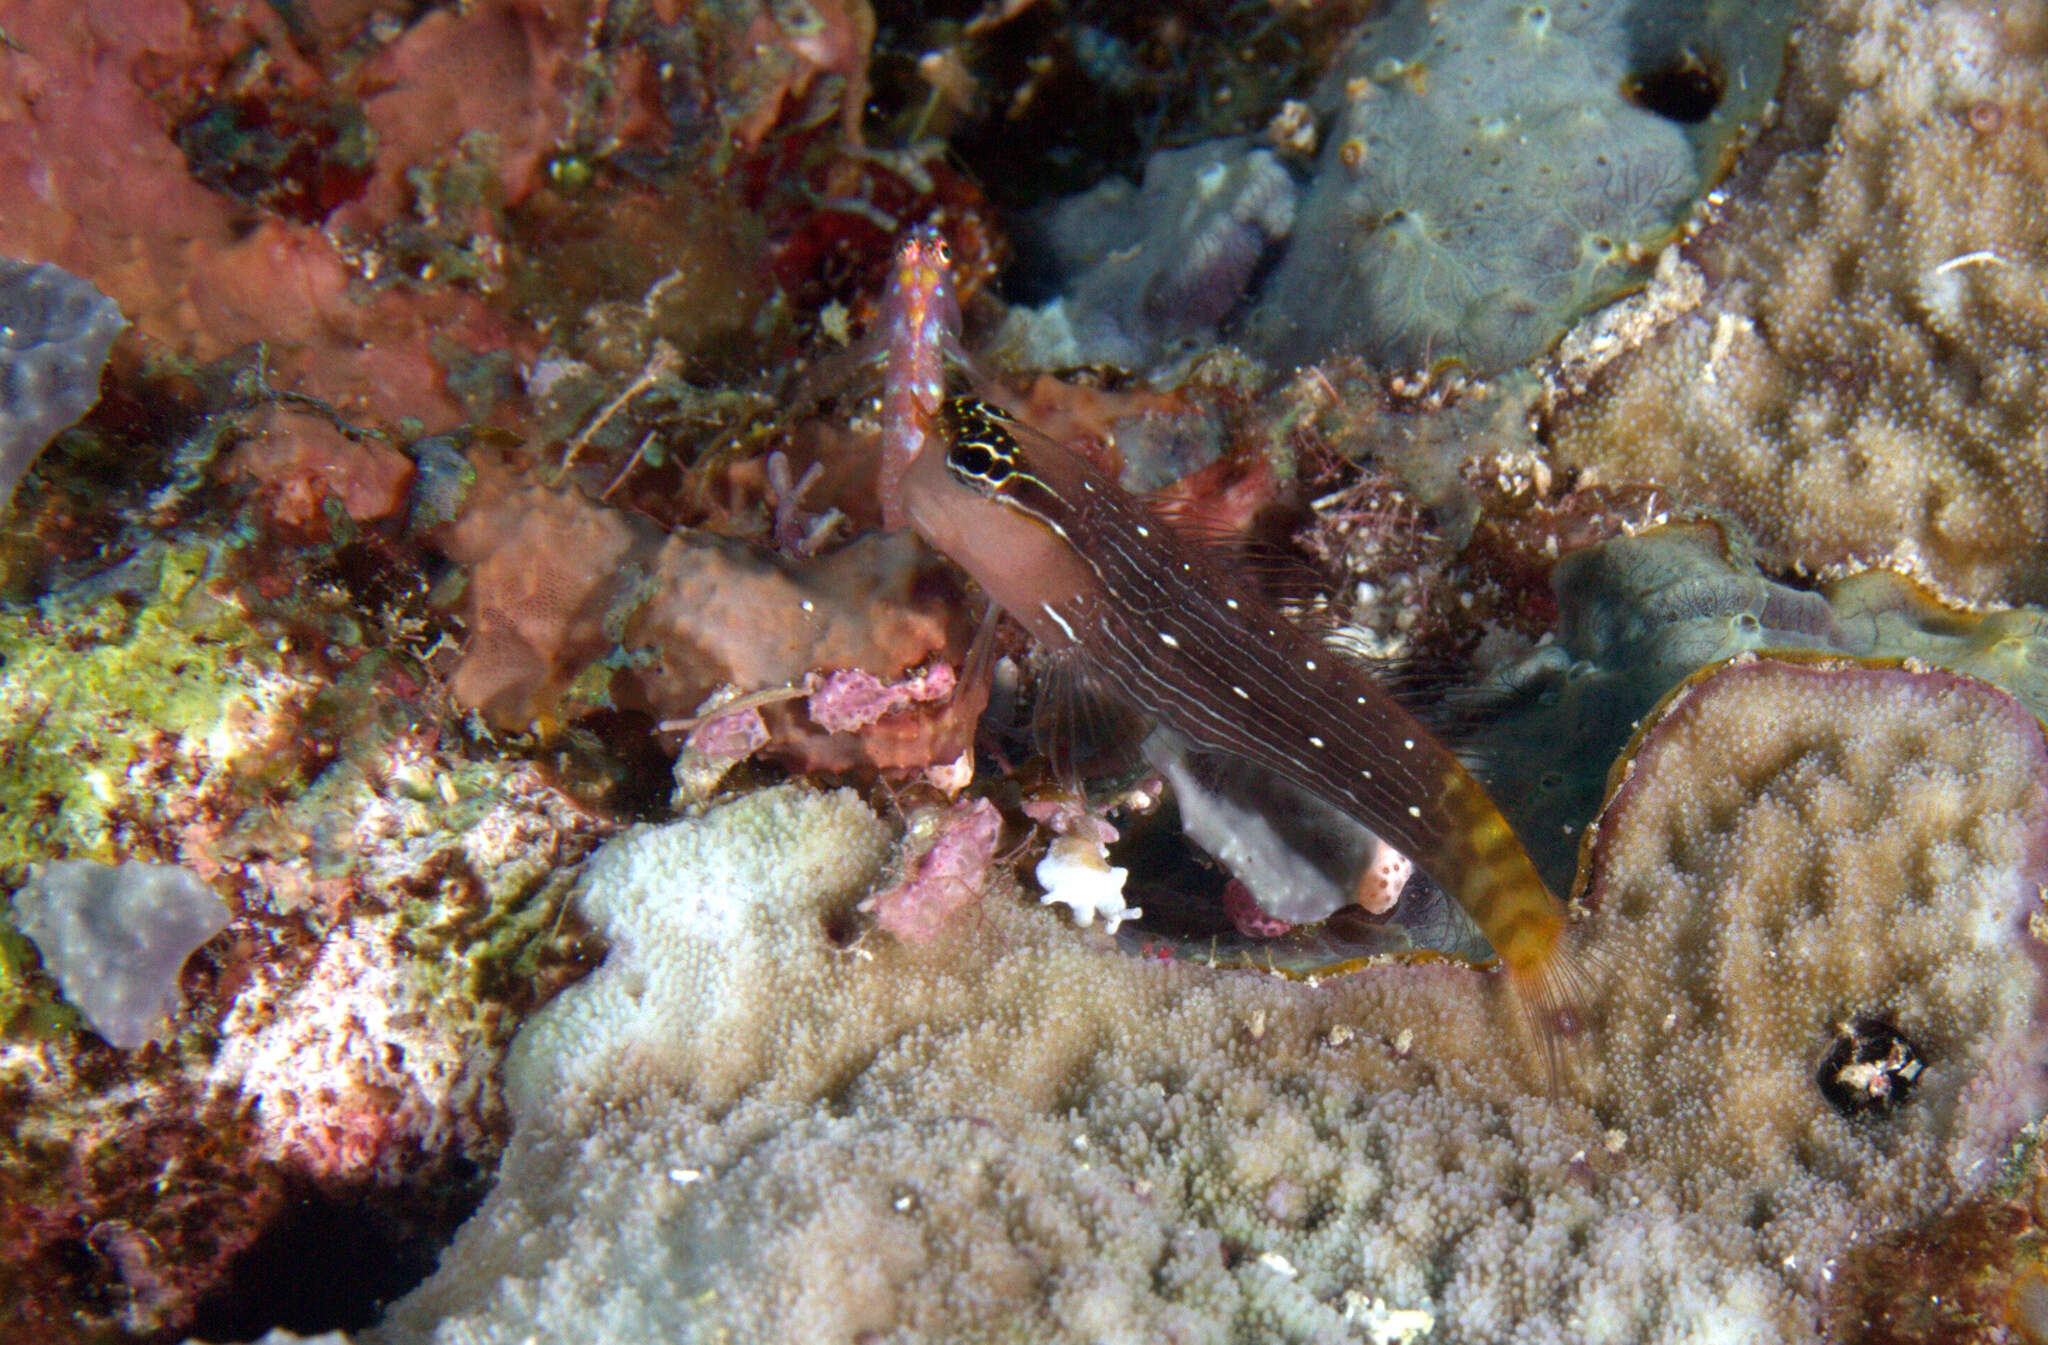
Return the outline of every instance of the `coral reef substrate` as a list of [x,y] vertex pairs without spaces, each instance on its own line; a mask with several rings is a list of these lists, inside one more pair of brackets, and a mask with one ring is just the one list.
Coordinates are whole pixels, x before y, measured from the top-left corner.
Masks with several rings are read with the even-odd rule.
[[1772,562],[1813,571],[1872,563],[1907,568],[1969,602],[2034,601],[2048,594],[2048,565],[2038,541],[2048,521],[2048,394],[2040,355],[2048,339],[2048,87],[2038,6],[2003,9],[1959,3],[1841,3],[1819,6],[1788,85],[1787,148],[1698,246],[1713,284],[1632,349],[1563,391],[1552,418],[1557,460],[1613,480],[1657,481],[1683,503],[1719,510],[1753,528]]
[[[507,1063],[515,1132],[497,1187],[430,1280],[368,1337],[379,1342],[624,1341],[681,1329],[685,1338],[975,1340],[1343,1341],[1391,1307],[1450,1341],[1812,1341],[1838,1259],[1857,1239],[1920,1222],[1990,1181],[2040,1098],[2040,884],[2048,858],[2048,750],[2038,721],[2001,694],[1952,675],[1756,663],[1730,669],[1669,712],[1601,838],[1584,964],[1589,1022],[1561,1097],[1548,1097],[1542,1055],[1494,978],[1447,964],[1387,967],[1314,985],[1130,958],[1010,899],[922,944],[835,941],[844,913],[876,879],[892,834],[854,795],[777,789],[617,841],[594,861],[579,901],[613,943],[612,960],[526,1028]],[[1912,1040],[1927,1064],[1910,1101],[1879,1120],[1842,1115],[1814,1077],[1844,1020],[1880,1017]]]

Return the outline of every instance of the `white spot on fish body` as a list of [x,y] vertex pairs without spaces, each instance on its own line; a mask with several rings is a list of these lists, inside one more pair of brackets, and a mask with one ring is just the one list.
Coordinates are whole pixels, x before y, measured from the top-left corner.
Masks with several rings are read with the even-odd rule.
[[1413,750],[1415,746],[1415,741],[1412,739],[1404,739],[1404,749]]
[[1247,700],[1250,698],[1248,693],[1242,686],[1233,685],[1231,690],[1239,697]]
[[1311,735],[1308,740],[1312,746],[1320,749],[1326,746],[1325,741],[1318,736]]
[[1139,524],[1136,528],[1136,532],[1139,537],[1147,537],[1151,536],[1149,528]]
[[1238,610],[1240,605],[1237,599],[1231,598],[1225,600],[1225,604],[1228,609],[1234,611]]
[[1313,660],[1306,660],[1304,666],[1307,671],[1313,671],[1317,670],[1317,663]]
[[1159,636],[1160,642],[1169,648],[1178,649],[1181,643],[1171,634],[1162,632]]
[[1412,818],[1420,819],[1422,815],[1421,809],[1417,806],[1412,805],[1407,808],[1407,811]]

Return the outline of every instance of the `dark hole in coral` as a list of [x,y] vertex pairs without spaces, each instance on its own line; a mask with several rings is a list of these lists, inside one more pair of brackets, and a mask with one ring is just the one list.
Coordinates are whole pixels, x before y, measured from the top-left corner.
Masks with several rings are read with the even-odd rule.
[[1898,1029],[1881,1019],[1861,1017],[1837,1025],[1836,1034],[1816,1072],[1816,1083],[1831,1105],[1848,1118],[1885,1117],[1908,1101],[1925,1065],[1920,1052]]
[[1683,125],[1696,125],[1709,119],[1719,106],[1727,88],[1724,74],[1692,50],[1681,50],[1647,69],[1635,73],[1624,82],[1623,95],[1634,104],[1655,115]]
[[[513,754],[529,758],[549,783],[587,807],[601,808],[628,822],[662,820],[671,816],[669,802],[674,786],[671,757],[662,749],[653,714],[641,706],[629,709],[598,708],[585,712],[555,732],[509,742]],[[468,738],[478,751],[505,750],[508,739]]]
[[828,943],[835,949],[843,950],[852,946],[862,932],[862,927],[852,910],[842,910],[828,913],[821,922],[821,930]]
[[357,540],[336,548],[314,570],[314,579],[332,582],[346,589],[362,607],[372,610],[419,606],[424,589],[413,566],[401,563],[385,546]]
[[411,1290],[433,1270],[446,1243],[482,1200],[490,1181],[465,1160],[437,1178],[402,1188],[382,1189],[367,1185],[324,1190],[310,1183],[297,1192],[275,1222],[237,1260],[224,1287],[199,1306],[189,1329],[201,1339],[250,1341],[277,1327],[308,1335],[335,1330],[357,1331],[372,1324],[389,1302]]
[[592,732],[603,744],[614,769],[604,799],[606,805],[629,820],[659,820],[669,816],[674,783],[671,758],[662,751],[650,717],[637,712],[601,709],[580,718],[577,725]]
[[[1200,5],[1153,6],[1101,0],[1010,7],[1010,19],[963,40],[967,24],[989,11],[983,0],[926,0],[916,5],[878,5],[870,106],[873,135],[882,143],[945,133],[949,150],[1001,208],[1021,212],[1119,173],[1136,181],[1154,150],[1258,131],[1286,97],[1306,97],[1364,7],[1363,1],[1280,7],[1258,0]],[[976,83],[975,108],[961,113],[935,93],[925,62],[950,51]]]
[[56,1241],[41,1249],[41,1270],[49,1274],[53,1280],[73,1288],[78,1305],[93,1312],[110,1315],[119,1311],[123,1303],[116,1277],[107,1272],[102,1259],[86,1237]]

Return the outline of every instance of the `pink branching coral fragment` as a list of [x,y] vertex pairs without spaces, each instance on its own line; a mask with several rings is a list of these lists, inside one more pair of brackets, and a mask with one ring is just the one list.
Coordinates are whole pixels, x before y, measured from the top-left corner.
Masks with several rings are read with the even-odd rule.
[[809,717],[821,727],[833,732],[854,732],[873,724],[889,714],[918,703],[943,701],[952,695],[957,679],[950,665],[937,661],[900,682],[886,684],[872,674],[857,668],[830,673],[806,704]]
[[908,943],[928,942],[955,913],[981,899],[1001,824],[1000,814],[986,799],[976,799],[921,813],[914,818],[905,844],[908,857],[896,882],[862,902],[861,909],[873,913],[880,927]]
[[768,743],[770,736],[767,726],[757,707],[748,707],[718,715],[699,724],[690,732],[686,742],[687,749],[706,757],[734,761],[744,759]]

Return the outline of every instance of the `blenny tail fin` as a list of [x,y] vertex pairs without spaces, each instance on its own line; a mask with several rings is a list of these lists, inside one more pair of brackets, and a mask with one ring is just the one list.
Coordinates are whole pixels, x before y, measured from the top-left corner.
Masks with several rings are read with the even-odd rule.
[[1598,978],[1582,925],[1562,927],[1543,955],[1506,968],[1509,984],[1544,1055],[1548,1092],[1553,1101],[1563,1093],[1569,1059],[1577,1052],[1591,1047],[1592,1038],[1591,1005]]

